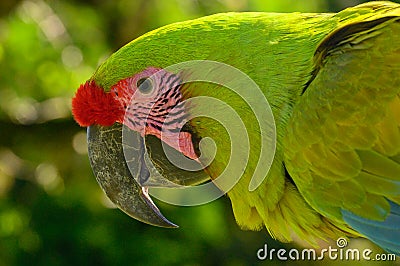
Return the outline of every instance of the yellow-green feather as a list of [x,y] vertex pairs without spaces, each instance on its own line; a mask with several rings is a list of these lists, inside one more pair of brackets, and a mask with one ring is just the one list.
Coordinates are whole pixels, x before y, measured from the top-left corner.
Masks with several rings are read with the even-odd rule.
[[399,5],[380,2],[367,4],[362,6],[374,9],[375,14],[360,21],[355,20],[330,34],[321,44],[315,58],[318,72],[294,109],[287,130],[285,141],[285,161],[300,191],[310,205],[337,223],[342,221],[342,209],[372,220],[384,220],[390,212],[389,199],[399,203],[400,187],[400,163],[397,159],[400,153],[400,100],[400,10]]
[[[252,192],[248,191],[249,182],[258,159],[260,138],[255,117],[241,99],[228,91],[209,84],[197,84],[186,87],[185,97],[210,96],[218,98],[234,107],[243,119],[250,135],[251,152],[245,175],[229,193],[237,223],[243,228],[257,230],[265,226],[272,235],[282,241],[291,241],[293,233],[315,245],[317,239],[336,238],[345,234],[350,236],[358,234],[342,222],[338,208],[345,206],[352,209],[364,208],[372,218],[382,218],[388,209],[381,195],[391,184],[390,178],[383,176],[376,177],[377,182],[382,178],[386,181],[375,187],[373,181],[361,183],[367,176],[357,177],[371,154],[360,156],[359,150],[377,152],[399,164],[400,156],[391,145],[398,142],[398,130],[390,124],[390,114],[399,122],[398,85],[399,79],[391,79],[392,75],[399,77],[397,68],[381,67],[380,61],[397,66],[399,53],[391,46],[398,37],[389,37],[390,33],[399,36],[399,31],[393,20],[374,25],[373,29],[346,35],[341,29],[351,29],[361,22],[372,21],[389,16],[398,16],[398,5],[382,2],[376,2],[348,9],[336,14],[312,14],[230,13],[218,14],[194,20],[172,24],[150,32],[133,41],[115,53],[101,65],[92,78],[107,91],[119,80],[131,76],[150,66],[163,67],[189,60],[214,60],[237,67],[252,78],[260,87],[271,105],[277,128],[277,150],[273,164],[267,177],[259,188]],[[198,137],[212,137],[217,144],[218,152],[214,161],[206,170],[215,179],[224,168],[229,158],[230,146],[228,135],[218,123],[210,119],[196,118],[191,123]],[[377,84],[386,83],[385,92],[368,90],[363,84]],[[296,185],[285,177],[283,162],[288,167]],[[369,205],[368,201],[373,201],[386,210],[383,214]],[[400,197],[392,189],[390,193],[392,201]],[[316,75],[303,96],[303,87]],[[345,88],[334,92],[333,88]],[[370,127],[380,123],[381,127]],[[338,48],[331,47],[333,42]]]

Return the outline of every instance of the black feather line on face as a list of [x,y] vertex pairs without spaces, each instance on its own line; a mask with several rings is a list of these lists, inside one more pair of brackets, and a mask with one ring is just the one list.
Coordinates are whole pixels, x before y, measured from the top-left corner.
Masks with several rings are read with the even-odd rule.
[[188,132],[191,134],[191,138],[194,150],[197,155],[201,154],[199,147],[199,143],[201,139],[195,132],[195,131],[190,123],[191,122],[188,122],[184,124],[181,130],[183,132]]

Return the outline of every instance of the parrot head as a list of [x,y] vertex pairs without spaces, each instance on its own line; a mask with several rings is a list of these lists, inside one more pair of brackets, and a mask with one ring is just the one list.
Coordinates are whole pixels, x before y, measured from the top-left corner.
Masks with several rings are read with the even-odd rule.
[[82,126],[100,125],[106,127],[113,125],[115,123],[120,123],[125,125],[134,131],[139,132],[142,137],[146,135],[154,135],[189,158],[194,159],[198,157],[194,150],[192,142],[192,137],[190,133],[181,131],[185,115],[185,106],[181,104],[182,97],[180,79],[178,75],[153,67],[149,67],[132,76],[121,80],[111,87],[110,91],[107,92],[93,81],[88,81],[78,89],[73,100],[72,106],[75,119]]
[[[153,150],[157,149],[161,150],[161,141],[169,145],[175,153],[182,154],[199,165],[198,155],[194,147],[195,136],[185,127],[187,112],[183,102],[181,78],[178,74],[171,73],[158,67],[149,66],[128,77],[121,79],[107,89],[98,84],[92,79],[81,85],[78,89],[72,101],[72,111],[75,119],[80,126],[88,128],[88,145],[90,161],[97,180],[111,201],[133,218],[154,225],[164,227],[176,227],[176,225],[167,220],[161,213],[151,199],[148,193],[148,187],[143,184],[137,182],[137,180],[148,180],[151,173],[145,161],[146,145],[151,145]],[[178,184],[196,184],[208,179],[208,175],[201,171],[187,173],[167,162],[160,152],[155,152],[148,158],[158,165],[162,165],[162,171],[170,173],[170,180]],[[132,159],[140,162],[132,167],[140,168],[135,179],[126,162],[127,158],[123,151],[122,136],[123,126],[137,141],[136,152]],[[135,145],[129,142],[129,146]],[[145,143],[145,138],[149,138]]]

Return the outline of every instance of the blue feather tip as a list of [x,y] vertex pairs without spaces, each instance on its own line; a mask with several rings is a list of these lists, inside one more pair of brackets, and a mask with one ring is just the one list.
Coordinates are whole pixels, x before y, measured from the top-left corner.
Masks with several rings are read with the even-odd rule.
[[391,208],[390,213],[384,221],[375,221],[364,218],[354,214],[346,210],[342,210],[343,219],[354,229],[388,252],[400,256],[400,206],[393,202],[389,201]]

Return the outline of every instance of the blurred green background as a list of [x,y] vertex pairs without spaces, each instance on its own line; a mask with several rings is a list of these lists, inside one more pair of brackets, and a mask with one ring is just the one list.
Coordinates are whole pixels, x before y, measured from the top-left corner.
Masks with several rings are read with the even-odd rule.
[[[259,261],[255,253],[267,243],[270,248],[292,247],[296,245],[283,245],[271,239],[266,231],[258,232],[241,231],[235,223],[228,198],[223,198],[201,207],[177,207],[158,203],[165,215],[181,227],[175,230],[155,228],[136,221],[111,206],[98,186],[90,169],[86,148],[86,131],[75,123],[71,117],[70,100],[76,88],[92,74],[99,63],[124,44],[150,30],[166,24],[224,11],[333,12],[364,1],[348,0],[333,1],[313,0],[303,1],[287,0],[275,1],[253,0],[170,0],[141,0],[133,1],[121,0],[51,1],[35,0],[31,1],[1,0],[0,5],[0,227],[0,265],[172,265],[234,265],[285,264],[278,261]],[[360,247],[371,247],[370,242],[352,239],[351,244]],[[339,262],[325,261],[333,265]]]

